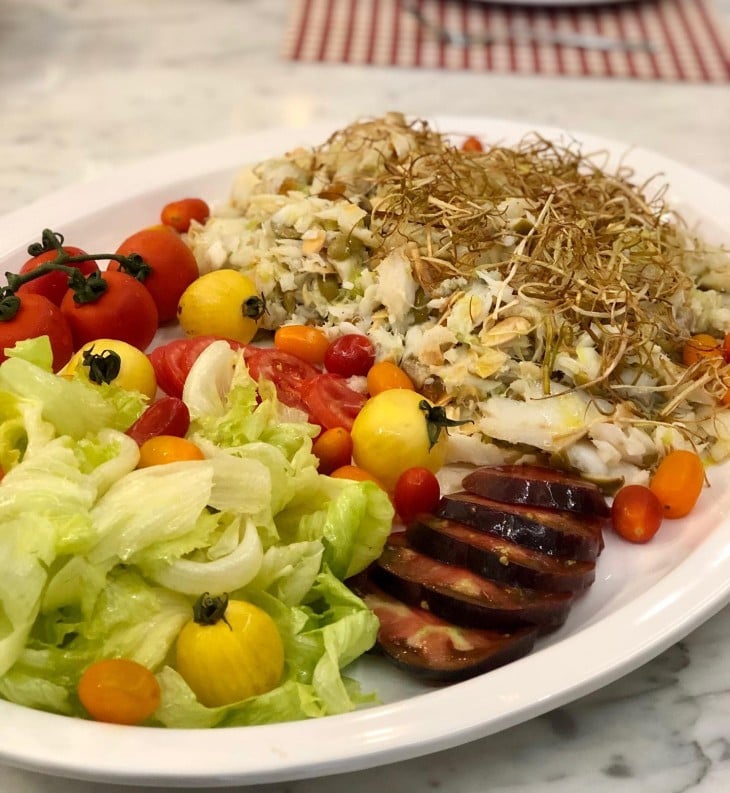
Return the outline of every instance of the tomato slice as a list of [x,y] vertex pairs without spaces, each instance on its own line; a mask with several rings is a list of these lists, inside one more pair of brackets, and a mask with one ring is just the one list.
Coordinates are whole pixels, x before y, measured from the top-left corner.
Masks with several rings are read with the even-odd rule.
[[366,396],[356,391],[349,386],[345,378],[331,373],[322,373],[317,375],[304,383],[301,387],[301,396],[308,410],[312,420],[326,429],[342,427],[350,431],[355,418],[365,404]]
[[278,398],[283,404],[308,412],[308,407],[301,393],[303,384],[318,376],[319,372],[314,366],[290,354],[275,348],[259,348],[247,356],[247,363],[250,375],[258,382],[263,379],[272,382],[276,389]]
[[158,385],[167,395],[181,398],[185,381],[194,363],[202,352],[215,341],[226,340],[233,350],[242,349],[246,350],[246,346],[237,341],[210,335],[204,335],[187,338],[175,339],[154,349],[148,354],[155,371]]

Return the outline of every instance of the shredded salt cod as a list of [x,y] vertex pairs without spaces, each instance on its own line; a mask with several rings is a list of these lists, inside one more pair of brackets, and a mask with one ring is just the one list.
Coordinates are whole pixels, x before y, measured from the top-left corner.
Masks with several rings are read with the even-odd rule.
[[337,334],[342,327],[369,335],[382,359],[394,360],[407,370],[425,396],[445,406],[450,417],[470,422],[450,431],[450,463],[546,462],[575,470],[611,488],[625,482],[643,482],[669,448],[693,448],[715,462],[730,454],[730,412],[721,404],[730,376],[723,357],[706,357],[688,367],[682,363],[682,346],[699,331],[721,337],[730,329],[730,253],[701,241],[666,202],[664,189],[632,182],[633,173],[623,166],[611,171],[581,152],[579,144],[560,145],[534,133],[513,146],[484,144],[484,151],[468,152],[424,122],[395,114],[351,124],[315,147],[297,149],[242,169],[227,200],[204,225],[194,224],[187,237],[202,272],[224,267],[239,269],[253,279],[267,300],[266,330],[290,323],[318,324]]

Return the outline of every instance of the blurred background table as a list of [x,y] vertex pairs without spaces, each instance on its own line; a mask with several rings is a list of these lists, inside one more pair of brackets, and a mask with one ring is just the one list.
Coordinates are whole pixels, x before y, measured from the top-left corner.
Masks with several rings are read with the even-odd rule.
[[[267,127],[300,126],[325,120],[344,121],[394,110],[426,118],[441,114],[490,116],[554,126],[606,136],[656,150],[730,186],[730,93],[728,84],[545,76],[295,62],[281,56],[288,5],[281,0],[126,0],[117,3],[88,0],[2,0],[0,12],[0,212],[12,211],[59,187],[113,173],[115,167],[157,153]],[[726,793],[730,786],[730,606],[662,655],[623,679],[552,713],[467,746],[382,768],[324,779],[258,786],[255,793],[361,793],[380,788],[411,793],[442,790],[451,793],[554,793]],[[58,780],[0,765],[0,789],[9,793],[88,793],[122,787]],[[713,0],[714,8],[730,28],[730,0]]]

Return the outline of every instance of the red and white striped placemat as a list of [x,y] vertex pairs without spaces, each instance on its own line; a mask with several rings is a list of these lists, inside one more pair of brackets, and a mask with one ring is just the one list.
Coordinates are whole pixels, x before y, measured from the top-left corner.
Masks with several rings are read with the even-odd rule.
[[[445,0],[290,0],[289,18],[283,46],[284,57],[297,61],[362,64],[382,66],[472,70],[482,72],[628,78],[721,83],[730,81],[730,39],[710,0],[648,0],[598,5],[510,5]],[[473,37],[517,27],[519,30],[577,32],[627,39],[650,40],[655,46],[654,52],[596,51],[563,44],[500,40],[492,44],[474,43],[466,46],[440,41],[406,6],[414,7],[422,19],[438,23],[450,31]]]

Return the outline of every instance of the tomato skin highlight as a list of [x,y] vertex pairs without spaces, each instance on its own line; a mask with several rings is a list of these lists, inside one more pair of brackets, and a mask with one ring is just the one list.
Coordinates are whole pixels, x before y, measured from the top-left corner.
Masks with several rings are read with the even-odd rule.
[[152,671],[132,660],[123,658],[114,658],[94,662],[84,671],[77,688],[77,692],[82,705],[95,721],[125,725],[135,725],[141,723],[154,714],[161,702],[161,692],[159,684]]
[[[59,307],[68,287],[68,275],[61,271],[54,271],[27,282],[18,288],[17,292],[20,296],[33,293],[42,295]],[[53,261],[58,256],[58,252],[54,249],[38,255],[27,260],[20,269],[19,273],[24,274],[31,272],[45,262]],[[66,266],[71,266],[76,268],[85,275],[100,270],[95,260],[90,260],[82,262],[68,262]],[[69,256],[87,255],[85,251],[75,246],[63,246],[64,252]]]
[[14,347],[17,342],[42,336],[48,336],[53,353],[53,370],[57,372],[70,360],[74,351],[74,344],[71,330],[60,309],[43,295],[30,293],[20,297],[20,308],[10,320],[0,321],[0,363],[7,358],[5,349]]
[[142,468],[182,461],[192,461],[205,459],[203,452],[192,442],[177,436],[160,434],[147,439],[140,447],[140,457],[137,467]]
[[330,474],[335,470],[350,463],[352,454],[352,440],[349,432],[344,427],[335,427],[324,431],[314,442],[312,450],[319,461],[318,472],[325,474]]
[[203,199],[192,197],[176,200],[168,203],[161,209],[160,219],[163,224],[181,233],[187,232],[193,220],[202,224],[210,217],[210,209],[208,205]]
[[352,333],[337,337],[329,346],[324,354],[324,365],[328,372],[344,377],[359,376],[365,376],[374,363],[376,352],[373,344],[367,336]]
[[330,342],[325,332],[320,328],[314,326],[300,325],[288,325],[277,328],[274,337],[274,346],[279,350],[295,356],[315,366],[322,365]]
[[614,531],[624,539],[634,543],[646,543],[654,537],[660,527],[664,517],[664,512],[662,504],[654,492],[649,488],[642,485],[635,484],[625,486],[616,493],[611,508],[611,518]]
[[688,450],[674,450],[664,457],[657,468],[649,484],[650,489],[655,493],[662,505],[664,516],[673,519],[685,517],[694,507],[700,495],[705,483],[705,474],[704,467],[700,458],[696,453]]
[[394,489],[393,500],[396,511],[404,524],[408,524],[420,513],[433,513],[436,509],[441,497],[440,483],[434,473],[426,468],[417,466],[406,470],[398,477]]
[[[186,288],[198,278],[199,272],[196,259],[188,247],[176,232],[166,227],[155,227],[141,230],[133,234],[121,243],[116,252],[120,255],[128,256],[133,253],[139,254],[146,263],[151,267],[151,271],[141,283],[148,290],[154,301],[158,312],[158,323],[163,324],[175,319],[179,301]],[[113,271],[122,268],[118,262],[111,261],[107,270]]]
[[72,289],[67,291],[61,303],[61,311],[70,327],[75,349],[89,342],[99,338],[109,338],[124,341],[141,350],[145,350],[156,334],[158,327],[158,311],[150,292],[132,276],[118,271],[107,271],[102,275],[108,289],[96,300],[88,303],[75,303]]
[[187,406],[181,399],[171,396],[164,396],[147,407],[139,417],[126,432],[140,446],[152,438],[162,435],[174,436],[182,438],[186,435],[190,424],[190,414]]

